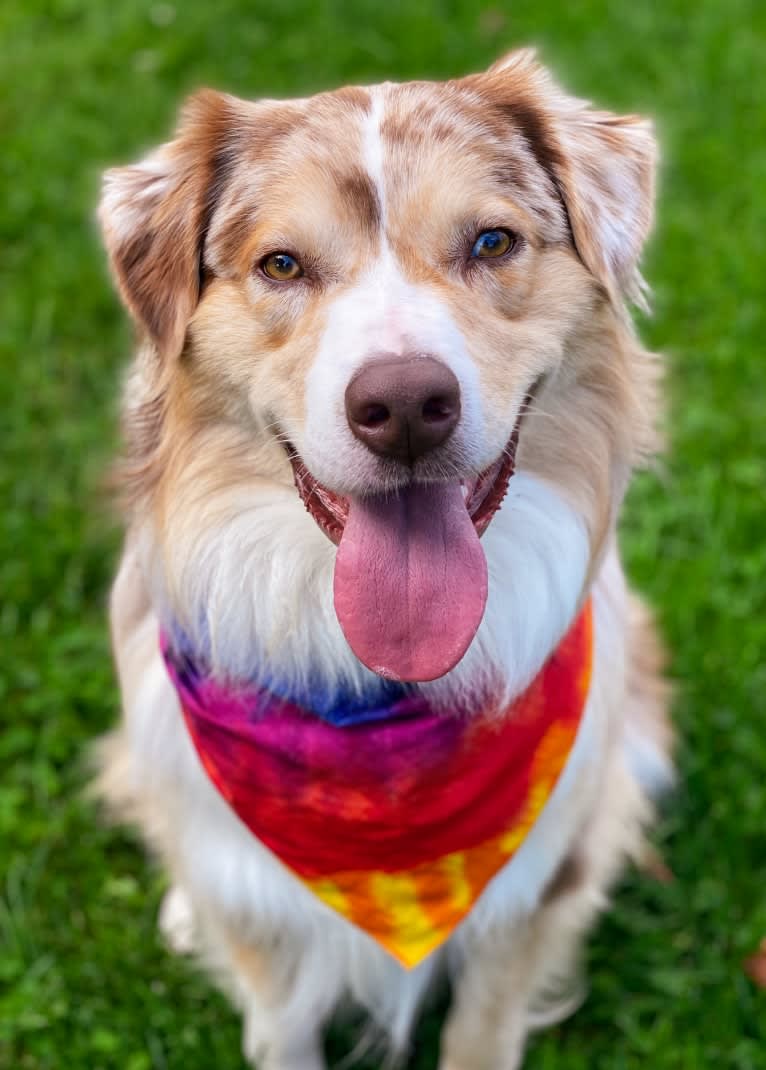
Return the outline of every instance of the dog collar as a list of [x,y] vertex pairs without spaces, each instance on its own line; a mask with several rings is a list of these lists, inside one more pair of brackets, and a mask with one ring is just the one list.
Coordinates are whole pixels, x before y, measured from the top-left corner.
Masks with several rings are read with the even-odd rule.
[[370,935],[408,969],[414,967],[448,938],[493,878],[515,854],[549,799],[572,749],[588,695],[592,661],[592,608],[588,602],[530,686],[503,710],[489,700],[468,715],[439,712],[422,694],[396,689],[375,706],[346,717],[320,715],[259,685],[221,683],[164,634],[161,640],[163,656],[202,766],[215,787],[249,830],[325,904]]

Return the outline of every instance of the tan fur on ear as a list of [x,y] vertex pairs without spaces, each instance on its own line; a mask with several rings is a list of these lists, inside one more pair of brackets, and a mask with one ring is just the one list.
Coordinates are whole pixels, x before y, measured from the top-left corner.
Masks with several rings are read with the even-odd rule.
[[622,294],[642,305],[644,284],[637,267],[640,254],[653,222],[654,192],[657,150],[650,121],[634,116],[620,116],[595,110],[586,102],[569,96],[558,87],[546,69],[537,62],[533,49],[525,49],[506,55],[477,79],[477,85],[524,134],[536,157],[558,189],[568,213],[574,244],[582,261],[613,297]]
[[226,163],[227,134],[233,99],[210,90],[201,90],[190,99],[184,109],[175,139],[136,165],[106,171],[99,214],[111,266],[121,294],[131,314],[163,353],[177,355],[182,349],[187,325],[199,297],[200,247]]
[[533,47],[525,47],[519,49],[513,50],[507,53],[494,62],[489,68],[487,73],[491,74],[511,68],[514,68],[517,72],[526,67],[530,69],[535,68],[541,68],[537,60],[537,50]]
[[565,158],[561,173],[561,183],[578,252],[586,266],[611,290],[615,286],[638,304],[643,304],[644,283],[638,270],[639,256],[653,224],[655,177],[657,150],[650,122],[637,116],[621,117],[583,107],[577,116],[569,116],[560,129]]

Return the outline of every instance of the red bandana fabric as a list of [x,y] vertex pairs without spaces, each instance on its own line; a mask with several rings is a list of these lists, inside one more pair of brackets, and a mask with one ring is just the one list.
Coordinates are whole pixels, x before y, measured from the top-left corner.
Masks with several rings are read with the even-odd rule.
[[589,691],[593,648],[591,606],[588,602],[537,677],[504,711],[491,702],[468,716],[440,713],[421,694],[407,694],[363,721],[338,726],[260,686],[221,684],[162,640],[166,665],[178,693],[187,726],[208,777],[245,825],[323,902],[369,934],[408,968],[416,965],[449,937],[491,880],[511,859],[550,798],[574,743]]

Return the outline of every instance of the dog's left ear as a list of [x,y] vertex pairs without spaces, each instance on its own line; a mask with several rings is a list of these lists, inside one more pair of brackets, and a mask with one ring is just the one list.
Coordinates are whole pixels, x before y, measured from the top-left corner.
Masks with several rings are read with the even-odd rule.
[[596,110],[561,91],[543,65],[538,63],[533,50],[524,49],[504,57],[479,79],[486,93],[516,125],[556,187],[566,207],[575,246],[582,261],[612,296],[624,295],[642,305],[643,281],[638,270],[640,254],[653,222],[657,148],[650,122],[637,116],[620,116]]
[[200,256],[205,227],[214,203],[217,177],[225,160],[227,135],[233,98],[210,90],[201,90],[186,103],[175,138],[135,166],[116,168],[105,173],[99,216],[112,270],[126,307],[163,356],[179,354],[183,346],[187,325],[197,304],[200,285]]

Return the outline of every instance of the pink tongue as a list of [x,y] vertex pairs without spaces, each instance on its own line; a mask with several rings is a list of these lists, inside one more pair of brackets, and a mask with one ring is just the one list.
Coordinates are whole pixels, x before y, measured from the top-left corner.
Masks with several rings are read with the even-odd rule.
[[407,681],[428,681],[444,675],[463,657],[481,622],[487,598],[487,564],[475,529],[465,505],[459,483],[411,486],[394,494],[349,501],[349,511],[336,559],[334,578],[334,603],[339,622],[354,653],[365,665],[384,677]]

